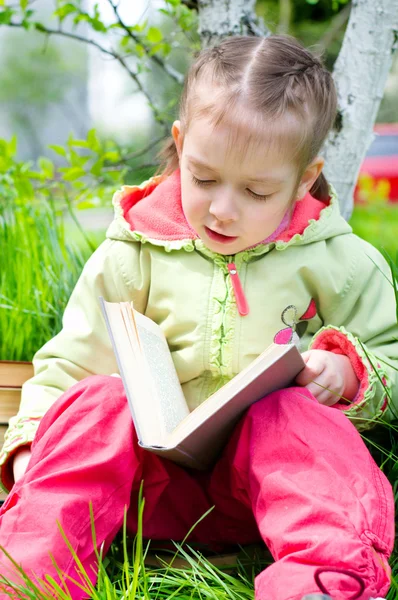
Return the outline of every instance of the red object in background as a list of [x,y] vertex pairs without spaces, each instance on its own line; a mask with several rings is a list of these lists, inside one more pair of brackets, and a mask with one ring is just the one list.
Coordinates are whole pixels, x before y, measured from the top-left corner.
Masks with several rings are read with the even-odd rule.
[[[378,124],[374,126],[374,131],[376,136],[371,145],[360,168],[359,176],[362,174],[369,174],[376,182],[385,179],[390,183],[389,202],[398,202],[398,123],[392,123],[390,124]],[[358,203],[358,185],[354,193],[354,200]]]

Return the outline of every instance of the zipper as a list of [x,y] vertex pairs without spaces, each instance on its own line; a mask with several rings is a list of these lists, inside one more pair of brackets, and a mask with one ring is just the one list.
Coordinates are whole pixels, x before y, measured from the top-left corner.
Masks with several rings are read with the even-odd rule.
[[238,311],[241,316],[246,316],[249,312],[249,306],[246,298],[244,292],[239,276],[235,263],[228,263],[227,266],[235,296],[237,305]]

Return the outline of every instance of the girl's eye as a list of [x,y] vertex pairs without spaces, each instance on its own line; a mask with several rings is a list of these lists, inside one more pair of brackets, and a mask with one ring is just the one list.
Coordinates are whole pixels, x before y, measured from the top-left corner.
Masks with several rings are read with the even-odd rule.
[[264,201],[270,198],[272,194],[264,195],[257,194],[251,190],[247,188],[248,193],[254,198],[257,200],[262,201]]
[[[191,175],[191,179],[194,184],[198,186],[203,186],[201,187],[207,186],[216,182],[213,180],[201,180],[197,178],[192,174]],[[263,195],[257,194],[251,190],[247,188],[247,192],[255,199],[259,201],[264,201],[270,198],[271,194],[267,195]]]
[[196,185],[201,186],[205,186],[210,184],[214,182],[213,180],[201,180],[197,178],[193,175],[191,173],[191,178],[193,183]]

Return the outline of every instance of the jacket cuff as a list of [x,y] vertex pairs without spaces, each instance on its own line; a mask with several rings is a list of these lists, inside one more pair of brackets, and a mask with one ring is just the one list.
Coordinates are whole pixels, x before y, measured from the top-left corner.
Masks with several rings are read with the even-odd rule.
[[24,446],[30,447],[35,435],[41,420],[39,417],[23,418],[13,417],[10,421],[10,425],[5,435],[4,444],[0,452],[0,486],[7,494],[14,484],[14,480],[12,468],[13,457],[18,449]]
[[314,349],[324,350],[347,356],[360,383],[358,391],[353,400],[349,402],[342,400],[333,405],[337,409],[345,411],[351,416],[358,419],[364,417],[369,424],[362,423],[361,428],[368,428],[384,413],[388,405],[388,401],[391,396],[387,373],[375,356],[365,350],[356,337],[342,327],[328,326],[319,330],[314,336],[309,348]]

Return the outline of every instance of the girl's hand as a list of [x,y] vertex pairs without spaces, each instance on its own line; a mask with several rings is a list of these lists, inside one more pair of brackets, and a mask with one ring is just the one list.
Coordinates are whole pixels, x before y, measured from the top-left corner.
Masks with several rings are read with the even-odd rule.
[[28,465],[31,455],[31,451],[29,447],[23,447],[19,450],[18,450],[14,456],[13,464],[13,468],[14,480],[16,482],[24,475]]
[[295,381],[298,385],[306,387],[320,403],[329,406],[336,404],[342,397],[347,400],[352,400],[355,396],[359,387],[359,382],[351,365],[350,359],[346,356],[323,350],[311,350],[302,353],[303,360],[306,364],[305,368],[300,372]]

